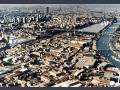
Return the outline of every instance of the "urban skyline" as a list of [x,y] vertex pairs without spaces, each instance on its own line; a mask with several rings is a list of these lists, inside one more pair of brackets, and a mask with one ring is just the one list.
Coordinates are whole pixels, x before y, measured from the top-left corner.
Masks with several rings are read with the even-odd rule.
[[120,27],[120,13],[116,11],[120,5],[99,5],[77,4],[79,5],[74,4],[70,5],[66,4],[62,5],[58,4],[24,4],[25,5],[19,4],[13,5],[12,3],[7,5],[0,5],[0,65],[0,87],[120,87]]

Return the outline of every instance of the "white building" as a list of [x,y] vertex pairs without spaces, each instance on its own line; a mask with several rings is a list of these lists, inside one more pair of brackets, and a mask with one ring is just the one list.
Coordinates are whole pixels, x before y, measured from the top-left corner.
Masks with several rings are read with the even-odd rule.
[[15,45],[17,41],[15,36],[11,35],[10,34],[8,43],[11,45]]
[[113,76],[112,78],[111,76],[110,82],[110,86],[113,87],[120,87],[120,76]]

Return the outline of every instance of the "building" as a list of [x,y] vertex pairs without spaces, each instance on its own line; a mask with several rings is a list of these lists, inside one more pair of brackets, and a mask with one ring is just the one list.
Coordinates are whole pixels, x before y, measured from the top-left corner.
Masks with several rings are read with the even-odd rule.
[[49,13],[49,7],[46,7],[46,15],[50,14]]
[[22,20],[23,23],[26,23],[27,22],[26,17],[23,17]]
[[69,80],[64,82],[63,82],[59,84],[54,85],[53,87],[79,87],[83,85],[77,80]]
[[115,87],[120,87],[120,76],[114,76],[110,78],[110,86]]
[[12,45],[16,44],[16,37],[12,35],[9,37],[9,44]]

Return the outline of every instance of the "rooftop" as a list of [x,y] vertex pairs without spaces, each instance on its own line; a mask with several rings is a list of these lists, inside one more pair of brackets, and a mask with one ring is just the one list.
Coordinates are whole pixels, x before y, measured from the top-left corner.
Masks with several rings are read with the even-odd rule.
[[90,26],[79,30],[79,31],[87,33],[98,33],[108,25],[110,23],[107,21],[105,22],[103,22],[96,24]]

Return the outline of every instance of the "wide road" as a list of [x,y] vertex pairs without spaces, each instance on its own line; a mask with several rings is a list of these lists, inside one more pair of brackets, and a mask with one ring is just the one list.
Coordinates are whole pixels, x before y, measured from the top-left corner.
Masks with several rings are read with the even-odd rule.
[[112,23],[114,24],[109,27],[109,28],[102,32],[102,34],[98,40],[96,44],[97,46],[97,48],[100,52],[100,54],[110,61],[112,64],[119,68],[120,68],[120,58],[116,56],[110,48],[109,43],[110,43],[110,39],[113,37],[108,33],[114,33],[115,32],[117,27],[119,27],[120,23],[119,25],[120,21],[119,19],[117,22],[118,23]]

